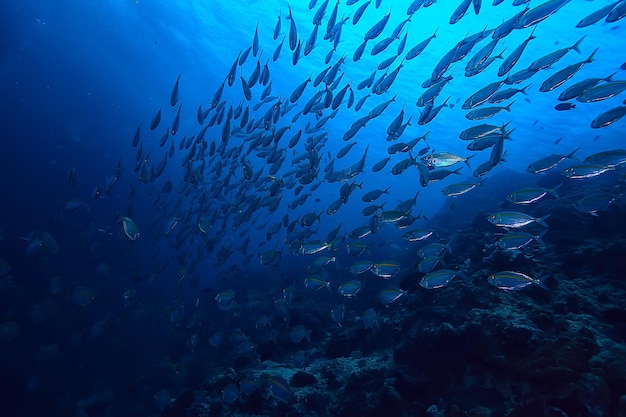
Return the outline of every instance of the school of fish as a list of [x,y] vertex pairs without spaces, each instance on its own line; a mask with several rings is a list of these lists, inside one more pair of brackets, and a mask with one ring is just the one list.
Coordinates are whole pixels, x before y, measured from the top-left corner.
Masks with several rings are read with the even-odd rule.
[[[366,329],[376,329],[382,322],[377,310],[400,302],[421,288],[399,288],[399,277],[419,273],[418,287],[428,290],[442,289],[458,277],[467,282],[479,278],[501,290],[518,290],[534,285],[545,289],[544,276],[531,276],[530,271],[495,271],[478,278],[471,273],[472,260],[446,266],[444,257],[454,244],[454,236],[440,236],[429,226],[418,201],[421,189],[437,187],[447,198],[456,198],[480,187],[490,173],[510,159],[525,158],[507,153],[507,142],[515,139],[515,121],[497,122],[492,118],[515,112],[515,101],[555,90],[559,94],[555,108],[538,110],[551,113],[573,109],[579,103],[594,103],[615,97],[626,91],[626,81],[615,72],[584,79],[575,78],[580,69],[593,63],[600,48],[585,44],[585,28],[602,21],[609,25],[626,16],[626,1],[617,1],[572,24],[572,31],[581,30],[579,40],[540,57],[533,54],[533,45],[543,41],[536,29],[551,19],[567,19],[568,10],[577,6],[569,0],[550,0],[540,4],[516,0],[517,11],[503,22],[485,22],[485,27],[461,39],[432,62],[419,59],[422,52],[442,50],[436,38],[471,12],[480,16],[481,9],[502,3],[484,4],[479,0],[462,0],[448,21],[416,45],[407,45],[407,32],[419,27],[420,9],[439,6],[434,0],[414,0],[405,11],[389,2],[387,11],[378,13],[382,0],[335,2],[310,0],[311,20],[293,13],[290,5],[279,13],[272,33],[259,33],[258,24],[248,45],[232,58],[232,65],[212,95],[200,104],[184,102],[179,93],[185,74],[177,75],[168,103],[158,109],[150,121],[140,123],[130,141],[135,151],[130,206],[119,218],[120,231],[134,244],[151,238],[157,260],[161,245],[176,252],[175,260],[155,261],[154,275],[176,267],[179,283],[195,273],[198,266],[206,260],[223,280],[214,300],[221,311],[239,312],[244,301],[263,300],[261,309],[236,316],[243,320],[255,316],[256,329],[264,329],[299,346],[309,343],[312,331],[290,320],[296,290],[328,297],[328,321],[343,327],[349,303],[374,287],[379,306],[360,313]],[[559,186],[550,189],[532,186],[509,190],[506,209],[488,214],[486,220],[502,230],[488,250],[513,254],[543,246],[551,214],[538,217],[529,214],[533,204],[548,199],[566,199]],[[576,149],[565,155],[552,154],[528,163],[527,173],[537,174],[560,169],[564,181],[583,181],[620,170],[626,162],[626,149],[610,149],[577,159]],[[271,308],[266,309],[269,294],[239,295],[228,281],[227,274],[242,275],[245,268],[260,268],[270,274],[280,271],[284,257],[302,259],[302,270],[289,270],[288,284],[277,294],[271,294]],[[466,144],[467,152],[461,156],[442,147],[425,127],[436,118],[440,121],[457,101],[472,125],[464,130],[448,133]],[[574,200],[576,210],[598,216],[620,196],[611,191],[588,189]],[[587,124],[594,129],[625,129],[626,100],[607,111],[595,112],[590,104]],[[376,236],[382,236],[397,229],[416,262],[407,264],[404,253],[395,258],[376,245]],[[411,72],[412,65],[433,68],[429,79],[415,81],[414,91],[398,91],[393,87],[399,72]],[[230,343],[240,355],[253,351],[257,342],[239,330],[209,339],[210,344]],[[288,60],[299,82],[286,92],[273,86],[273,65]],[[344,79],[348,66],[361,60],[364,54],[381,57],[368,78],[361,80]],[[395,204],[394,176],[412,177],[411,198]],[[482,87],[466,97],[454,89],[456,76],[483,79]],[[134,208],[134,199],[143,185],[155,208],[153,219]],[[317,73],[305,74],[297,68],[315,49],[325,51]],[[47,236],[33,234],[28,241],[28,253],[55,249]],[[121,161],[114,175],[91,195],[94,199],[111,194],[123,171]],[[354,50],[346,50],[340,40],[347,31],[362,33],[362,43]],[[498,47],[511,32],[523,30],[526,36],[517,46]],[[287,383],[276,379],[268,382],[278,397],[292,395]],[[224,402],[233,403],[244,388],[234,385],[223,388]],[[391,120],[382,134],[368,130],[383,114]],[[373,157],[369,147],[373,143],[388,143],[387,156]],[[359,23],[364,14],[380,13],[380,19],[370,28]],[[384,174],[376,187],[363,179],[365,171]],[[181,112],[194,107],[195,124],[185,126]],[[328,121],[347,120],[345,131],[327,128]],[[64,210],[79,211],[88,201],[69,201]],[[396,27],[388,27],[391,14],[404,15]],[[496,76],[479,78],[490,66],[497,67]],[[519,66],[521,56],[534,58],[528,68]],[[361,226],[348,229],[343,224],[359,218]],[[488,154],[487,161],[474,165],[473,157]],[[319,203],[319,210],[305,211],[312,199]],[[91,297],[78,294],[76,303],[90,303]],[[347,206],[361,199],[361,212]],[[474,180],[450,181],[462,173]],[[402,107],[391,115],[388,109],[397,102]],[[569,64],[560,63],[575,54],[581,54]],[[303,368],[307,358],[293,358]]]

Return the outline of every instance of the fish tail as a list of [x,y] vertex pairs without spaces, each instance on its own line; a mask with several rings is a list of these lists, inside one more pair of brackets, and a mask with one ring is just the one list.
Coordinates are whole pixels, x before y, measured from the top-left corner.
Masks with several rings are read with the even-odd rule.
[[548,214],[544,216],[538,219],[537,218],[537,222],[541,225],[545,227],[549,227],[545,222],[546,219],[552,215],[550,214]]
[[550,290],[545,284],[545,282],[549,276],[550,275],[545,275],[534,281],[533,282],[541,288],[549,292]]
[[587,60],[584,62],[589,63],[593,62],[594,55],[595,55],[599,48],[598,46],[587,59]]
[[562,183],[559,184],[553,188],[550,192],[554,197],[558,199],[560,198],[557,192],[561,187],[564,184]]
[[575,50],[576,52],[581,53],[579,47],[579,46],[582,41],[586,36],[587,35],[584,35],[573,45],[571,49]]
[[538,242],[539,246],[546,247],[545,243],[543,240],[543,236],[547,233],[548,229],[547,229],[543,231],[538,235],[533,238]]

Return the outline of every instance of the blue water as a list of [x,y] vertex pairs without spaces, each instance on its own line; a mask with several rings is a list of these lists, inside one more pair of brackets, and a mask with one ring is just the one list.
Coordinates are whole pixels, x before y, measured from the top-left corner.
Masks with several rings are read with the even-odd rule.
[[[265,86],[254,85],[250,103],[243,97],[240,76],[247,80],[257,64],[269,62],[271,94],[287,102],[296,85],[345,57],[335,95],[349,81],[357,103],[370,89],[355,89],[385,59],[396,53],[399,39],[375,57],[370,49],[407,18],[408,1],[383,1],[378,9],[373,1],[355,26],[352,15],[364,2],[338,4],[337,22],[348,17],[329,65],[323,62],[333,44],[323,39],[334,2],[330,0],[313,51],[292,65],[287,1],[58,1],[46,3],[29,0],[0,4],[0,110],[3,117],[3,149],[0,159],[2,193],[0,257],[12,268],[1,276],[0,309],[3,391],[10,394],[9,415],[34,415],[48,409],[59,415],[159,415],[164,405],[153,399],[163,388],[171,398],[202,386],[208,398],[220,402],[227,367],[236,369],[229,382],[263,371],[266,361],[289,365],[293,352],[304,350],[320,363],[329,337],[361,326],[360,316],[372,306],[388,321],[407,314],[407,305],[385,307],[378,299],[380,289],[407,290],[402,300],[418,298],[425,289],[408,279],[416,274],[417,249],[425,244],[401,238],[408,229],[432,228],[437,234],[427,242],[456,242],[446,268],[458,269],[471,257],[470,276],[492,294],[501,291],[486,284],[485,276],[500,269],[454,239],[462,231],[483,232],[485,215],[504,207],[539,216],[556,213],[551,207],[505,206],[507,192],[539,183],[548,188],[564,183],[553,207],[572,207],[580,198],[598,192],[614,192],[611,215],[622,207],[623,168],[584,181],[568,179],[559,171],[597,152],[621,148],[626,128],[624,118],[600,130],[589,127],[594,117],[623,103],[624,94],[594,103],[579,103],[570,111],[555,111],[559,93],[574,82],[615,73],[614,80],[624,79],[624,30],[622,21],[575,28],[577,22],[610,2],[574,0],[541,23],[510,75],[552,51],[572,45],[584,35],[579,52],[569,51],[562,60],[515,87],[530,85],[527,95],[517,94],[511,109],[485,121],[468,121],[461,106],[468,96],[497,79],[498,60],[474,78],[462,75],[468,59],[492,38],[481,41],[468,56],[445,71],[454,77],[434,102],[450,101],[432,122],[419,127],[416,101],[439,59],[460,40],[487,27],[491,29],[523,9],[506,2],[495,7],[484,1],[478,16],[471,7],[456,25],[447,23],[459,2],[443,0],[417,11],[405,26],[406,48],[388,70],[395,70],[408,50],[437,31],[436,36],[420,56],[404,63],[395,82],[384,95],[371,95],[358,113],[344,104],[316,135],[327,131],[327,140],[319,149],[318,177],[296,196],[291,160],[305,152],[306,128],[333,111],[292,119],[318,90],[309,84],[295,106],[274,127],[290,126],[276,147],[284,149],[285,162],[270,180],[267,163],[250,144],[254,134],[268,134],[261,126],[252,132],[238,131],[239,119],[232,119],[227,148],[220,153],[223,123],[208,128],[204,141],[218,146],[195,185],[185,181],[186,165],[197,169],[202,162],[186,163],[187,149],[179,149],[181,138],[199,134],[198,107],[206,111],[236,58],[251,45],[257,26],[260,52],[237,67],[234,85],[223,90],[225,109],[250,106],[250,119],[260,120],[271,104],[252,112]],[[387,157],[386,128],[402,109],[412,121],[399,141],[427,135],[429,152],[449,152],[465,157],[476,154],[457,174],[422,188],[415,165],[400,175],[391,175],[391,167],[409,154],[394,154],[382,172],[372,173],[372,165]],[[504,160],[486,176],[485,185],[459,198],[442,196],[442,187],[464,181],[478,181],[471,172],[489,158],[490,150],[472,153],[458,137],[462,130],[481,122],[499,125],[509,122],[514,131],[504,145]],[[359,257],[346,253],[349,232],[372,221],[360,214],[365,192],[391,187],[375,202],[388,210],[420,193],[411,215],[421,217],[406,230],[384,223],[362,241],[369,249]],[[287,217],[288,224],[311,212],[322,213],[305,240],[325,240],[330,231],[341,228],[334,246],[315,255],[301,255],[286,243],[286,223],[272,237],[267,230]],[[335,173],[357,163],[368,149],[364,169],[350,180],[360,185],[336,214],[326,214],[343,183],[324,181],[325,169],[334,158]],[[341,138],[356,119],[396,95],[394,102],[354,137],[356,144],[342,160],[334,156],[346,143]],[[357,259],[398,262],[400,271],[389,281],[370,274],[354,277],[349,268]],[[241,328],[257,349],[249,354],[233,355],[237,345],[210,346],[208,336]],[[540,83],[563,67],[586,59],[598,47],[595,58],[562,86],[548,93],[539,92]],[[303,49],[313,28],[312,19],[322,0],[311,11],[306,0],[290,4]],[[270,183],[285,176],[278,208],[254,207],[237,228],[232,222],[256,200],[266,198]],[[332,290],[309,291],[304,285],[310,263],[321,256],[336,257],[320,273]],[[577,156],[545,174],[528,174],[527,165],[551,154],[567,155],[578,147]],[[534,31],[535,26],[513,32],[499,41],[493,53],[507,56]],[[382,34],[370,42],[358,63],[352,58],[366,31],[387,13],[391,16]],[[339,283],[360,278],[365,286],[355,300],[337,294]],[[312,341],[302,345],[289,342],[288,330],[299,323],[312,330]],[[155,168],[175,148],[161,177],[142,183],[138,167]],[[274,302],[292,287],[288,322],[277,316]],[[248,161],[265,185],[253,186],[243,178],[242,156]],[[133,242],[122,232],[121,216],[132,218],[141,233]],[[215,296],[233,288],[237,307],[218,309]],[[182,102],[179,131],[160,148],[158,141],[171,125]],[[59,244],[33,250],[30,244],[46,232]],[[344,303],[347,308],[341,328],[331,317],[331,309]],[[212,229],[205,235],[198,230],[199,216],[213,218]],[[274,330],[254,328],[260,314],[269,316]],[[269,266],[259,262],[259,255],[274,250],[278,258]],[[175,107],[170,105],[171,91],[180,73],[179,98]],[[390,336],[372,350],[394,349],[396,341]],[[305,204],[289,210],[289,203],[310,191]],[[300,142],[291,150],[286,143],[301,128]],[[285,36],[280,58],[273,63],[271,54]],[[277,41],[271,37],[279,15],[283,26]],[[161,124],[151,132],[150,122],[160,108]],[[165,235],[168,219],[180,219],[170,235]],[[504,230],[485,229],[493,243]],[[140,148],[131,144],[138,125],[141,131]],[[228,151],[242,144],[241,155],[228,159]],[[533,256],[540,265],[550,263],[535,252]],[[267,399],[256,412],[272,410]],[[79,201],[78,211],[67,208],[70,201]],[[602,211],[583,217],[592,222]],[[420,140],[413,153],[427,146]],[[114,176],[120,179],[104,193]],[[78,175],[68,182],[70,168]],[[162,192],[168,180],[173,191]],[[459,280],[457,288],[471,283]],[[98,188],[102,198],[92,198]]]

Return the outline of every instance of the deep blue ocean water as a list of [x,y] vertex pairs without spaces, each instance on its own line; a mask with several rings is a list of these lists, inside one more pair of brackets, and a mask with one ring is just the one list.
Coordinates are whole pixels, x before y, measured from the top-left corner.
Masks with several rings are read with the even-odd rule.
[[[459,291],[471,285],[494,297],[526,299],[550,306],[539,287],[509,293],[489,285],[486,277],[500,270],[518,270],[536,278],[549,274],[554,298],[567,292],[557,276],[571,256],[582,258],[580,269],[605,260],[586,258],[583,247],[623,246],[624,172],[620,162],[595,178],[569,179],[561,171],[595,153],[624,148],[625,118],[597,130],[589,126],[598,115],[623,105],[625,94],[590,103],[569,100],[576,108],[555,111],[562,90],[591,76],[624,81],[626,60],[623,21],[600,22],[578,29],[576,23],[610,2],[573,0],[535,26],[515,30],[499,41],[492,54],[506,57],[534,33],[509,76],[551,52],[574,45],[583,36],[579,53],[571,49],[561,60],[514,87],[528,90],[493,106],[513,103],[510,109],[481,122],[467,120],[463,102],[475,92],[498,79],[499,58],[476,77],[462,75],[469,59],[492,39],[490,34],[444,73],[453,76],[434,103],[448,103],[432,121],[422,126],[416,101],[441,58],[462,39],[500,24],[525,8],[507,1],[495,7],[485,1],[477,15],[472,6],[456,25],[448,22],[459,1],[442,0],[418,10],[387,49],[374,57],[369,51],[407,18],[408,1],[372,1],[356,26],[351,19],[364,0],[349,5],[340,0],[336,22],[347,19],[328,65],[324,62],[333,42],[323,39],[335,2],[329,1],[313,51],[293,65],[287,1],[36,1],[28,0],[0,5],[0,108],[3,120],[1,232],[0,344],[3,391],[8,394],[7,415],[160,415],[168,401],[190,390],[205,393],[196,403],[223,402],[221,391],[227,383],[265,371],[268,363],[284,364],[286,378],[293,373],[292,355],[301,350],[320,367],[333,340],[353,330],[351,350],[394,351],[408,328],[403,320],[428,291]],[[267,63],[271,93],[285,105],[297,85],[342,59],[333,98],[350,82],[355,100],[349,109],[345,98],[334,117],[317,130],[312,125],[334,111],[322,105],[315,114],[295,116],[316,93],[330,90],[309,84],[293,108],[271,121],[269,130],[252,122],[240,127],[241,115],[228,120],[229,110],[250,108],[250,120],[260,121],[276,100],[253,110],[266,86],[254,85],[251,100],[245,100],[241,82]],[[488,257],[505,231],[485,221],[488,214],[511,209],[547,220],[546,248],[538,247],[501,259]],[[391,174],[392,167],[410,153],[393,154],[382,172],[371,172],[375,163],[388,157],[387,146],[427,134],[411,151],[411,156],[448,152],[471,159],[448,178],[422,186],[416,163],[399,175]],[[476,167],[490,160],[490,149],[469,152],[458,134],[477,123],[507,124],[512,138],[504,141],[503,160],[483,177],[471,175]],[[450,245],[438,269],[464,269],[468,276],[436,290],[420,288],[418,248],[435,241]],[[197,107],[206,112],[237,57],[251,45],[258,29],[259,53],[237,66],[233,85],[223,88],[223,116],[191,147],[180,146],[183,138],[197,137],[221,106],[209,111],[201,127]],[[403,64],[396,80],[385,94],[372,94],[357,113],[355,103],[372,91],[355,88],[385,59],[395,55],[406,33],[406,46],[388,72]],[[263,397],[254,407],[242,399],[211,415],[245,412],[278,415],[283,404],[297,404],[306,395],[294,388],[294,397],[275,405],[275,381],[261,385]],[[290,5],[303,50],[322,0],[311,9],[305,0]],[[561,185],[557,194],[532,205],[507,204],[507,194],[523,187],[541,186],[551,189]],[[336,156],[352,123],[394,96],[394,101],[350,140],[356,143],[343,159]],[[374,348],[360,318],[370,306],[378,312],[389,334]],[[592,60],[561,86],[549,92],[539,92],[540,85],[559,70],[586,59],[598,48]],[[420,218],[402,230],[381,217],[419,192],[416,205],[403,214]],[[391,279],[350,273],[355,262],[366,259],[395,270]],[[574,156],[544,174],[528,173],[528,165],[551,154],[566,155],[577,149]],[[369,41],[361,60],[352,59],[366,32],[387,13],[391,15],[381,35]],[[255,348],[245,353],[240,341],[227,340],[212,347],[209,336],[241,329]],[[411,121],[401,137],[388,142],[386,129],[402,109]],[[442,196],[442,188],[462,181],[485,183],[459,198]],[[390,189],[373,203],[386,205],[371,216],[361,216],[366,191]],[[357,186],[335,214],[327,213],[345,183]],[[355,278],[364,284],[356,298],[343,297],[339,285]],[[301,245],[318,240],[333,245],[315,255],[299,254]],[[310,342],[292,342],[289,331],[299,323],[312,332]],[[436,32],[436,36],[418,57],[402,62],[408,50]],[[402,238],[411,229],[433,229],[434,235],[421,243]],[[364,156],[364,167],[335,182],[324,175],[356,165]],[[306,289],[305,278],[315,275],[330,283],[330,291]],[[121,217],[132,219],[141,234],[135,241],[123,232]],[[402,291],[398,303],[381,304],[379,291]],[[272,152],[282,153],[283,165],[272,175],[267,159]],[[362,239],[350,239],[349,232],[366,225],[374,232]],[[599,210],[585,210],[582,200],[599,194]],[[322,256],[335,257],[316,273],[309,264]],[[348,253],[349,242],[367,245],[361,256]],[[283,179],[276,199],[269,198],[270,184]],[[343,320],[335,320],[331,312],[342,304],[347,308]],[[269,135],[287,125],[289,129],[276,144]],[[315,211],[320,217],[307,228],[302,217]],[[171,106],[172,89],[180,74],[178,100]],[[181,104],[179,130],[173,135],[170,129]],[[163,119],[153,132],[149,125],[159,109]],[[292,149],[286,144],[299,129],[303,135]],[[299,178],[308,169],[317,172],[311,183]],[[312,153],[305,141],[323,134]],[[198,228],[201,217],[210,221],[208,234]],[[307,166],[291,162],[308,151]],[[259,316],[266,315],[272,327],[257,325]],[[616,269],[601,269],[610,284]],[[530,233],[537,237],[544,227],[531,224]],[[271,56],[282,40],[282,52],[275,62]],[[250,165],[254,178],[244,178],[244,164]],[[282,26],[277,40],[272,35],[278,18]],[[160,176],[153,173],[164,159],[167,164]],[[219,304],[233,289],[235,301]],[[327,242],[329,232],[339,228],[336,240]],[[288,206],[309,192],[304,204]],[[289,317],[283,317],[280,299],[285,301]],[[230,136],[223,138],[224,125],[230,121]],[[131,143],[139,125],[139,145]],[[199,156],[186,159],[196,145]],[[415,406],[425,412],[430,403]],[[255,140],[271,138],[265,146]],[[319,415],[341,413],[328,409]]]

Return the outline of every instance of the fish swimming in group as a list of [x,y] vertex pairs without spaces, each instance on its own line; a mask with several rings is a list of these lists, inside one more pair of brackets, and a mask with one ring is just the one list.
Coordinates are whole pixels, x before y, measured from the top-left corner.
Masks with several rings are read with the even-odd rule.
[[[550,33],[550,21],[568,22],[579,5],[567,0],[547,0],[539,4],[516,0],[511,9],[499,5],[497,21],[485,21],[488,5],[478,0],[460,0],[455,3],[413,0],[404,11],[380,1],[323,1],[283,7],[267,21],[235,22],[236,32],[249,31],[244,43],[224,42],[226,57],[216,54],[208,81],[198,82],[186,68],[169,74],[164,103],[151,104],[145,121],[127,123],[129,154],[117,164],[89,197],[76,195],[88,177],[78,164],[62,178],[67,194],[58,203],[59,224],[90,224],[85,236],[96,235],[116,241],[139,270],[148,270],[150,288],[170,275],[181,299],[193,293],[195,303],[174,301],[165,311],[167,326],[184,335],[179,349],[208,349],[236,373],[218,381],[215,394],[229,411],[266,389],[272,401],[295,402],[302,394],[269,364],[281,362],[289,372],[317,365],[323,341],[344,337],[355,324],[369,338],[389,323],[390,311],[399,316],[430,290],[457,291],[482,289],[469,259],[460,265],[458,260],[491,250],[495,254],[481,259],[490,286],[507,291],[545,285],[547,278],[506,270],[495,273],[493,259],[531,261],[539,269],[558,237],[557,210],[574,210],[576,217],[594,221],[620,205],[626,150],[615,144],[625,115],[623,68],[598,68],[618,46],[588,44],[600,40],[583,29],[605,19],[603,25],[618,28],[626,2],[614,2],[578,20],[581,34]],[[68,286],[73,308],[90,308],[102,298],[100,286],[86,282]],[[47,232],[35,232],[26,239],[26,255],[39,258],[58,251],[58,246]],[[141,323],[156,319],[143,317],[142,284],[120,292],[122,303]],[[470,223],[473,210],[486,208],[478,218],[497,227],[471,222],[476,238],[470,238],[445,216],[454,208],[459,221]],[[514,187],[498,190],[498,174],[525,169]],[[118,205],[108,228],[93,215],[108,205]],[[436,7],[452,7],[442,23],[429,21]],[[171,404],[170,392],[159,392],[158,404],[165,408]],[[589,129],[603,128],[600,140],[594,141]],[[12,267],[0,263],[2,283]],[[54,295],[67,291],[55,278]],[[459,27],[473,22],[481,22],[468,32]],[[596,153],[578,159],[580,148]],[[202,95],[194,104],[190,90]],[[593,182],[607,179],[606,188]],[[106,281],[108,270],[96,278]],[[130,194],[121,188],[130,182]],[[257,372],[260,363],[267,374]]]

